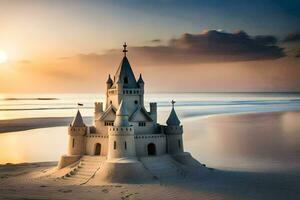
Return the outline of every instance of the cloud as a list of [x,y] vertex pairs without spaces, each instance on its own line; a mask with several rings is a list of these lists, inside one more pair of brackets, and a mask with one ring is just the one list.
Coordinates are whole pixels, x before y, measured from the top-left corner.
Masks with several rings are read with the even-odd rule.
[[255,42],[259,43],[257,44],[266,45],[275,45],[277,42],[278,41],[277,38],[271,35],[259,35],[254,37]]
[[[284,49],[278,46],[276,37],[268,35],[249,36],[245,31],[239,31],[232,33],[222,32],[214,30],[210,30],[197,34],[186,33],[177,38],[170,39],[167,45],[143,46],[137,46],[129,47],[129,56],[134,58],[136,64],[145,66],[146,65],[156,66],[157,65],[166,65],[171,66],[189,64],[227,62],[243,61],[262,60],[268,60],[277,59],[285,56]],[[96,62],[100,65],[109,65],[110,61],[119,60],[122,52],[121,49],[112,49],[103,54],[92,53],[88,54],[79,54],[75,57],[83,62]]]
[[293,33],[289,33],[285,38],[283,41],[284,42],[295,42],[300,41],[300,32],[291,32]]

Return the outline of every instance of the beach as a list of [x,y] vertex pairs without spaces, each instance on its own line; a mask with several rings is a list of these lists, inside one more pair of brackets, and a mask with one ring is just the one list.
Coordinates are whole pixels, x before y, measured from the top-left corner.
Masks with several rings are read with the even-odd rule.
[[0,199],[7,199],[217,199],[296,199],[300,199],[299,147],[300,111],[291,112],[275,112],[216,115],[184,120],[185,130],[185,149],[201,162],[214,169],[199,180],[189,179],[165,181],[143,184],[109,184],[91,185],[87,183],[80,186],[72,183],[50,178],[58,162],[45,162],[18,164],[4,164],[0,166]]

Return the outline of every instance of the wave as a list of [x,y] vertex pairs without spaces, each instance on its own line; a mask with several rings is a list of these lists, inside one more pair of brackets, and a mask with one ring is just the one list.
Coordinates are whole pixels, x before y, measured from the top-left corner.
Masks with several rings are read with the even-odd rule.
[[[179,101],[176,103],[176,107],[193,106],[215,106],[234,105],[266,105],[279,104],[300,103],[300,99],[292,99],[290,100],[255,100],[251,101],[247,100],[227,101]],[[159,107],[171,107],[170,102],[165,101],[161,101],[157,103]]]
[[57,98],[4,98],[0,99],[0,100],[4,101],[2,100],[7,101],[17,101],[21,100],[19,101],[24,100],[60,100]]
[[[65,110],[74,109],[78,109],[78,107],[46,107],[42,108],[6,108],[0,109],[0,111],[29,111],[33,110],[31,111],[36,110]],[[84,109],[94,109],[94,107],[84,107]]]

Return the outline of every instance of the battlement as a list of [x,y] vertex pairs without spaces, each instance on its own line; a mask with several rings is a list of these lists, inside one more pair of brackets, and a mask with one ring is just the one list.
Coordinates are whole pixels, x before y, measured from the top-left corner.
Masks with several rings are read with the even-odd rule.
[[103,102],[96,102],[94,103],[95,105],[95,112],[103,112]]
[[[143,89],[139,89],[138,88],[134,89],[123,89],[123,90],[122,94],[131,95],[140,95],[144,94],[144,93]],[[118,89],[112,88],[114,89],[108,89],[108,95],[117,95],[118,93]]]
[[69,135],[85,135],[87,132],[87,127],[75,127],[69,126],[68,131]]
[[132,135],[134,132],[134,128],[132,127],[117,127],[113,126],[109,128],[108,127],[109,135]]
[[183,127],[182,125],[180,126],[166,126],[165,125],[164,130],[166,134],[182,134],[183,132]]

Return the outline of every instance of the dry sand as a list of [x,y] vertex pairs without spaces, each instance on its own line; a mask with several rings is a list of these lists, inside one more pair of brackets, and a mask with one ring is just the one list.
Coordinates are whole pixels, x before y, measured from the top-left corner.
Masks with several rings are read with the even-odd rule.
[[72,183],[58,179],[49,178],[48,175],[54,170],[56,163],[30,163],[32,164],[4,165],[0,167],[0,199],[89,199],[118,199],[122,200],[127,199],[186,199],[184,200],[192,199],[199,200],[203,199],[207,200],[232,199],[287,199],[295,200],[300,198],[300,177],[298,176],[277,174],[236,172],[214,170],[208,175],[200,180],[186,180],[176,181],[172,183],[164,183],[160,182],[149,184],[101,184],[98,186],[93,186],[86,184],[81,186],[77,185],[72,185]]

